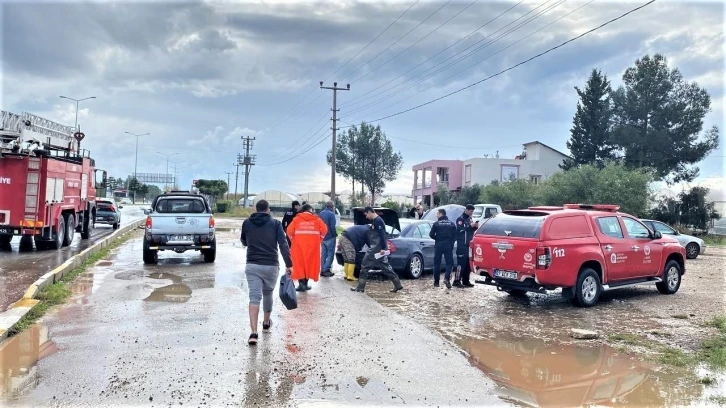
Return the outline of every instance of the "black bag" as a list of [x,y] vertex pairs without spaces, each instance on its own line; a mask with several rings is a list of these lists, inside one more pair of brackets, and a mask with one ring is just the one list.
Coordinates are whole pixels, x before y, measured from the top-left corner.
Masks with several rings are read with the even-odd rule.
[[279,295],[282,302],[288,310],[292,310],[297,308],[297,302],[296,291],[295,286],[293,281],[287,273],[286,273],[281,276],[280,282]]

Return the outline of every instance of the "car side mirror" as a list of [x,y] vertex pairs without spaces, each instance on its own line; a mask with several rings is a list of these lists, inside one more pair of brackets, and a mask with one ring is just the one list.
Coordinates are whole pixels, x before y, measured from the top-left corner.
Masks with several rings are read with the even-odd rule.
[[150,210],[148,209],[143,209],[143,213],[146,215],[148,215],[150,212]]
[[125,208],[121,205],[117,208],[121,209]]
[[653,239],[660,239],[662,238],[662,234],[661,232],[656,230],[653,234]]

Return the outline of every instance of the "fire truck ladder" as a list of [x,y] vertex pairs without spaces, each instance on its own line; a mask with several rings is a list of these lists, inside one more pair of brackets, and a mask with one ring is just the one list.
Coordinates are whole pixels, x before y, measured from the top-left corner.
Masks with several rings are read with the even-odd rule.
[[30,139],[36,139],[40,142],[51,148],[63,150],[72,151],[77,148],[77,143],[73,137],[74,129],[73,127],[63,125],[45,118],[26,112],[19,114],[6,111],[0,111],[0,130],[8,132],[16,132],[20,134],[20,138],[19,143],[30,141]]
[[24,226],[34,227],[38,227],[38,218],[39,196],[40,198],[39,189],[41,159],[39,158],[30,156],[28,159],[28,167],[26,188]]

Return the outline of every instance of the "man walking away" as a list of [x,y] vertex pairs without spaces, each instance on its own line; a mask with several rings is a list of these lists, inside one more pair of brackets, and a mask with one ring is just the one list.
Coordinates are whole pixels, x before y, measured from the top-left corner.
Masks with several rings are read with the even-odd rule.
[[291,276],[292,280],[298,280],[299,283],[297,291],[302,292],[310,290],[309,280],[312,279],[317,282],[319,278],[321,267],[321,243],[327,232],[327,227],[323,221],[314,213],[311,205],[305,203],[300,211],[295,217],[288,227],[288,236],[292,242],[291,253],[292,259],[296,266]]
[[403,289],[399,278],[390,265],[386,253],[388,249],[385,233],[385,224],[382,218],[376,214],[372,207],[365,207],[364,212],[367,219],[371,221],[368,233],[368,242],[369,248],[362,261],[359,282],[356,288],[351,288],[351,291],[364,292],[370,270],[375,269],[380,269],[386,277],[390,279],[395,287],[390,292],[395,293]]
[[469,246],[475,232],[479,227],[479,223],[472,223],[472,215],[475,209],[474,205],[467,204],[463,213],[456,221],[457,235],[457,270],[459,271],[454,282],[454,287],[464,287],[469,288],[474,286],[470,281]]
[[450,279],[453,266],[453,249],[456,238],[456,227],[454,223],[449,220],[444,209],[437,210],[437,220],[433,225],[429,235],[435,242],[434,265],[434,286],[439,288],[439,282],[441,267],[441,257],[444,257],[446,265],[445,280],[445,285],[449,290],[451,287]]
[[324,238],[322,244],[322,269],[321,276],[326,277],[331,277],[335,275],[331,270],[335,253],[335,249],[336,239],[338,235],[337,230],[337,222],[335,214],[335,205],[333,201],[329,201],[326,203],[326,207],[319,215],[320,219],[326,224],[327,229],[327,233]]
[[[291,209],[284,214],[282,221],[282,227],[287,235],[287,229],[290,224],[298,213],[300,208],[300,203],[296,200],[292,202]],[[288,246],[291,246],[291,242],[288,236],[287,240],[288,242]]]
[[344,230],[339,240],[340,245],[343,258],[344,266],[345,279],[349,281],[357,281],[354,275],[356,264],[357,253],[363,248],[367,241],[367,234],[370,229],[370,225],[355,225]]
[[258,339],[258,319],[260,302],[262,299],[264,312],[263,327],[263,332],[269,332],[272,324],[271,319],[273,300],[273,293],[279,273],[279,260],[278,249],[284,260],[288,274],[292,273],[292,261],[289,248],[283,228],[281,223],[270,216],[269,203],[265,200],[259,200],[256,204],[256,212],[243,222],[241,233],[241,242],[247,248],[245,274],[247,279],[249,291],[249,311],[251,334],[248,340],[248,344],[255,345]]

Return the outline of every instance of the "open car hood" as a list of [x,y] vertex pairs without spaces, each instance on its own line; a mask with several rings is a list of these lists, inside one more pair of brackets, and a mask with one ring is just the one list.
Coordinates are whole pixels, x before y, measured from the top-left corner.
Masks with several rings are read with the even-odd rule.
[[[401,228],[398,215],[396,211],[388,208],[380,207],[374,207],[374,209],[379,216],[383,219],[385,225],[390,226],[394,228],[399,231],[401,231]],[[363,214],[364,207],[353,207],[352,210],[354,217],[354,225],[361,225],[370,224],[370,221],[366,218],[364,212]]]

